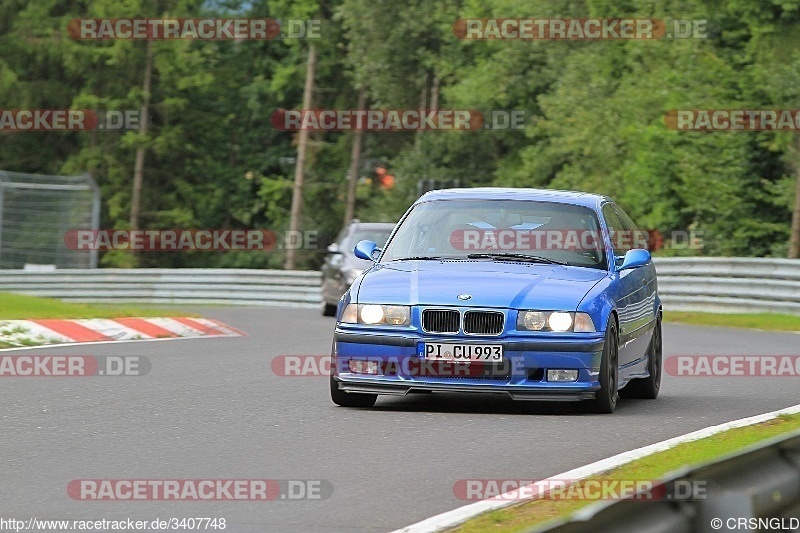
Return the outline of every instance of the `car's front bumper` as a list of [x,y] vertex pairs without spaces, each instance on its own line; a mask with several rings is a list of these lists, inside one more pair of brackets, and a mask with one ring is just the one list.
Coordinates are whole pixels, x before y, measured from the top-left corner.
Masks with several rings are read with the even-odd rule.
[[[402,395],[417,391],[480,393],[501,393],[520,400],[576,401],[593,398],[600,387],[598,375],[604,342],[603,333],[519,335],[498,337],[430,335],[417,332],[379,332],[345,328],[340,325],[335,331],[333,357],[334,378],[341,390],[356,393]],[[471,372],[444,371],[441,365],[433,371],[422,371],[426,366],[418,351],[419,342],[498,344],[503,346],[504,362],[503,371],[489,369],[481,375]],[[578,380],[571,382],[547,382],[547,369],[578,370]],[[380,361],[381,374],[366,374],[351,372],[349,363],[351,361]],[[477,363],[461,363],[461,367]]]

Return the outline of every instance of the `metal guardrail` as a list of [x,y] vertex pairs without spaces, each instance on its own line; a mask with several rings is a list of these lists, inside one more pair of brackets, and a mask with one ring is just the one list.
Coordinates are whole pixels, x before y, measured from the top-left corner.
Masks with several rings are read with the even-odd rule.
[[[662,480],[665,494],[679,494],[676,485],[685,486],[703,484],[705,493],[681,500],[632,498],[593,504],[575,513],[568,521],[538,526],[528,532],[573,533],[615,533],[644,531],[654,533],[705,533],[715,531],[744,531],[748,528],[737,527],[736,519],[784,519],[784,524],[791,525],[790,519],[795,519],[795,528],[800,514],[800,432],[794,432],[718,460],[671,474]],[[776,530],[780,527],[752,528],[750,530]],[[712,526],[713,519],[719,520]]]
[[[255,270],[245,269],[114,269],[76,270],[42,271],[0,270],[0,290],[84,302],[101,302],[179,304],[276,305],[302,307],[314,307],[320,304],[320,273],[309,271]],[[674,310],[800,313],[800,261],[779,259],[739,258],[656,258],[660,294],[667,310]]]
[[748,258],[656,258],[659,290],[665,309],[677,311],[743,312],[774,312],[800,314],[800,260]]
[[76,302],[182,304],[208,304],[313,307],[318,307],[321,301],[319,272],[309,271],[256,270],[248,269],[99,269],[95,270],[67,269],[46,272],[11,270],[0,270],[0,291],[50,297]]

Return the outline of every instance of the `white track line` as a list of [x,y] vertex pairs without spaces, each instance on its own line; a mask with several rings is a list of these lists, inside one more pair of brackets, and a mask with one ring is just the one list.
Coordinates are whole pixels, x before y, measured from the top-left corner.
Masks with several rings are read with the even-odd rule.
[[[756,424],[770,420],[784,414],[793,414],[800,413],[800,404],[783,409],[713,426],[640,448],[628,451],[551,477],[531,485],[530,494],[537,494],[537,489],[553,486],[555,481],[580,480],[615,468],[654,453],[667,450],[681,444],[698,440],[732,429]],[[392,533],[428,533],[454,527],[478,515],[519,503],[524,500],[513,498],[514,494],[508,493],[502,495],[463,506],[440,514],[397,530]],[[516,488],[513,492],[518,494],[523,488]]]

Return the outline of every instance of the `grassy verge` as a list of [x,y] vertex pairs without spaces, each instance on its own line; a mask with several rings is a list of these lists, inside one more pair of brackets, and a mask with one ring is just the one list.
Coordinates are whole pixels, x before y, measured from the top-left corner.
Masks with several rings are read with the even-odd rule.
[[701,312],[677,312],[666,310],[664,314],[664,321],[707,326],[718,326],[780,331],[800,331],[800,316],[768,313],[742,314],[709,313]]
[[[124,305],[119,305],[68,303],[55,299],[34,297],[7,293],[0,293],[0,320],[53,319],[86,318],[148,317],[171,316],[198,316],[174,308],[140,307]],[[0,340],[0,348],[14,347],[14,345]],[[39,345],[40,341],[31,340],[27,345]],[[15,332],[9,329],[5,333],[11,334]],[[0,330],[1,335],[5,330]]]
[[134,306],[114,304],[97,304],[67,303],[56,299],[35,297],[8,293],[0,293],[0,320],[24,319],[78,318],[102,318],[135,317],[180,316],[188,316],[185,311],[166,308],[143,308]]
[[[757,425],[734,429],[700,440],[679,445],[669,450],[657,453],[591,478],[601,480],[642,480],[653,481],[684,466],[709,461],[778,435],[800,429],[800,414],[795,415],[785,415]],[[477,533],[487,531],[498,533],[518,533],[528,530],[534,525],[553,519],[566,517],[580,508],[595,502],[588,500],[538,500],[519,504],[479,516],[449,531],[461,533]]]

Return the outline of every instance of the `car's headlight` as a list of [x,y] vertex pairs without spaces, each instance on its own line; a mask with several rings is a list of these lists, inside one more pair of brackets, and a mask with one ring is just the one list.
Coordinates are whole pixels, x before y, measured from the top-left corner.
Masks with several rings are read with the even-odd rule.
[[548,319],[548,324],[551,330],[559,332],[564,332],[569,331],[572,327],[573,319],[571,314],[566,312],[552,312]]
[[596,330],[593,322],[591,318],[587,313],[579,312],[545,311],[522,310],[518,312],[517,323],[517,329],[526,331],[581,332],[595,332]]
[[384,313],[383,306],[379,305],[367,304],[368,305],[363,305],[359,311],[360,320],[364,323],[369,324],[376,324],[381,323],[384,319]]
[[410,306],[367,304],[351,304],[347,305],[342,315],[341,322],[348,323],[356,323],[372,325],[397,325],[395,326],[408,325],[410,322]]
[[359,269],[349,269],[345,271],[345,280],[348,285],[352,285],[352,284],[357,277],[362,274],[363,270]]

